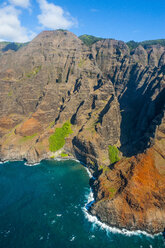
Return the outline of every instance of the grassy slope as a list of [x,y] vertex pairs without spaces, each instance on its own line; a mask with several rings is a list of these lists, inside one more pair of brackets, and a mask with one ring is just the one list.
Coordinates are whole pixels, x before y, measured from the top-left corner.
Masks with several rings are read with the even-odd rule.
[[5,52],[9,50],[17,51],[18,50],[22,47],[26,46],[28,43],[29,42],[23,43],[9,42],[0,42],[0,50],[3,52]]
[[118,162],[120,159],[119,155],[119,151],[117,147],[109,145],[109,157],[111,164]]
[[146,48],[151,45],[158,45],[158,44],[162,46],[165,46],[165,39],[158,39],[156,40],[149,40],[140,42],[130,41],[126,43],[130,49],[131,50],[132,50],[139,46],[140,45],[141,45],[145,48]]
[[91,46],[93,44],[98,41],[102,40],[104,39],[100,37],[96,37],[91,35],[85,35],[87,34],[79,36],[79,39],[84,42],[84,44],[88,45],[86,46]]
[[68,121],[66,122],[65,122],[61,128],[56,128],[54,134],[49,137],[49,148],[51,152],[54,152],[62,148],[65,144],[65,138],[69,136],[70,133],[71,135],[73,131],[72,131],[70,122]]
[[[158,39],[156,40],[150,40],[139,42],[137,42],[133,41],[133,40],[126,43],[130,49],[131,50],[132,50],[139,46],[140,45],[141,45],[145,48],[146,48],[151,45],[156,45],[160,44],[161,46],[165,46],[165,39]],[[79,36],[79,39],[83,41],[87,46],[91,46],[93,44],[98,41],[102,40],[104,39],[100,37],[96,37],[91,35],[85,35],[87,34]]]

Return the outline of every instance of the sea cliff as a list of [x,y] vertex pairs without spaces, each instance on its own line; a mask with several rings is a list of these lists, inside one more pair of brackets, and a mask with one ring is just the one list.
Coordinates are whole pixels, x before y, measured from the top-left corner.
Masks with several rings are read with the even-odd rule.
[[140,229],[152,233],[157,233],[163,231],[165,224],[165,91],[165,47],[159,44],[144,46],[140,45],[132,50],[124,42],[110,39],[102,39],[88,46],[83,41],[73,34],[67,31],[61,30],[57,31],[45,31],[41,33],[28,44],[17,51],[6,50],[0,54],[0,156],[1,160],[20,160],[25,159],[30,163],[35,163],[45,159],[55,158],[57,156],[72,156],[85,163],[96,178],[92,186],[95,194],[95,202],[90,209],[91,213],[95,215],[102,221],[112,226],[134,230]]

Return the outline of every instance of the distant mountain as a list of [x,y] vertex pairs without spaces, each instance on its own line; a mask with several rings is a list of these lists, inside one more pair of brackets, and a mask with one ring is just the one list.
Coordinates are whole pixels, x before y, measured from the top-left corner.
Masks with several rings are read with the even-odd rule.
[[88,46],[90,46],[96,42],[104,39],[105,38],[97,37],[90,35],[85,34],[80,36],[79,35],[79,39],[83,41],[83,43],[87,45]]
[[9,42],[0,42],[0,52],[5,52],[9,50],[17,51],[22,47],[26,46],[28,43],[29,42],[23,43]]
[[[132,40],[128,42],[126,42],[127,46],[132,50],[136,48],[140,45],[144,47],[145,49],[149,46],[156,45],[165,46],[165,39],[158,39],[154,40],[149,40],[140,42],[136,42],[133,40]],[[98,41],[105,40],[105,38],[97,37],[90,35],[85,34],[80,36],[79,35],[79,39],[81,39],[87,46],[91,46],[92,45]]]
[[[165,39],[158,39],[154,40],[149,40],[140,42],[136,42],[133,40],[126,42],[131,51],[132,50],[136,48],[140,45],[144,47],[146,49],[148,46],[157,45],[165,46]],[[17,51],[22,47],[26,46],[29,42],[24,43],[10,42],[0,42],[0,50],[1,52],[5,52],[9,50]],[[80,36],[79,35],[79,39],[85,44],[88,46],[90,46],[99,41],[104,40],[107,38],[103,38],[90,35],[85,34]],[[66,30],[61,29],[57,30],[60,31],[65,32]]]
[[165,39],[158,39],[156,40],[150,40],[139,42],[137,42],[133,41],[133,40],[126,43],[130,49],[131,50],[136,48],[140,45],[144,47],[145,49],[150,46],[156,45],[165,46]]

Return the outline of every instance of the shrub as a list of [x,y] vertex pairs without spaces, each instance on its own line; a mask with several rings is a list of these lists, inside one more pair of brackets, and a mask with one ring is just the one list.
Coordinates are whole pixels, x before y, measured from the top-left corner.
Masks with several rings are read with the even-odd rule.
[[117,147],[109,145],[109,157],[111,164],[112,164],[119,161],[120,160],[119,155],[119,151]]
[[69,121],[68,121],[66,122],[65,122],[61,128],[56,128],[54,134],[49,137],[49,148],[51,152],[54,152],[62,148],[65,144],[65,138],[69,136],[69,134],[72,134],[73,132],[71,128],[71,125]]
[[82,35],[78,37],[80,38],[79,39],[84,42],[84,44],[88,45],[86,46],[91,46],[93,44],[98,41],[102,40],[104,39],[100,37],[96,37],[91,35]]
[[109,193],[111,198],[112,197],[113,198],[116,193],[116,189],[114,188],[109,188]]
[[61,153],[61,157],[68,157],[68,154],[64,153]]
[[136,42],[132,40],[126,43],[130,50],[132,50],[136,48],[140,45],[142,45],[145,49],[149,46],[154,45],[158,45],[158,44],[162,46],[165,46],[165,39],[158,39],[156,40],[148,40],[140,42]]
[[8,42],[0,42],[0,43],[5,45],[2,49],[3,52],[5,52],[9,50],[17,51],[22,47],[26,46],[29,42],[23,43]]
[[29,78],[32,77],[38,74],[38,73],[41,69],[41,66],[37,66],[39,67],[35,67],[32,71],[25,75]]
[[8,94],[8,96],[12,96],[13,95],[13,91],[11,90]]

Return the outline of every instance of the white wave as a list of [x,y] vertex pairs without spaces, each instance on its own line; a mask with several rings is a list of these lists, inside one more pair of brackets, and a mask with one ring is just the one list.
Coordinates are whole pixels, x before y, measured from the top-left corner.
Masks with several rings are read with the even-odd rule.
[[91,172],[89,170],[85,164],[83,164],[90,178],[94,177],[93,176]]
[[63,215],[61,214],[56,214],[57,217],[61,217]]
[[71,242],[75,240],[76,236],[72,235],[72,237],[70,239]]
[[91,188],[90,187],[90,191],[85,197],[87,200],[87,204],[85,205],[87,205],[92,202],[94,202],[94,196]]
[[31,164],[27,162],[25,163],[24,164],[24,165],[29,166],[35,166],[40,164],[41,163],[37,163]]
[[111,227],[106,224],[101,222],[96,216],[91,216],[93,215],[89,214],[88,210],[84,207],[83,209],[86,217],[87,218],[90,223],[91,221],[94,225],[98,225],[101,229],[107,230],[105,231],[113,233],[118,233],[123,234],[127,236],[139,235],[142,234],[152,238],[154,238],[154,235],[148,234],[147,232],[138,230],[136,231],[129,231],[125,229],[120,229],[115,227]]
[[71,159],[67,158],[70,160],[72,160],[78,163],[80,163],[80,161],[74,158],[69,158]]
[[0,164],[4,164],[12,162],[24,162],[23,158],[22,160],[20,160],[14,159],[16,160],[13,159],[11,160],[0,161]]
[[89,238],[90,240],[95,238],[95,235],[90,235]]
[[53,220],[52,219],[51,224],[53,224],[57,221]]
[[59,161],[64,161],[71,160],[79,163],[81,162],[76,159],[67,157],[65,158],[66,157],[63,158],[57,157],[52,160]]
[[11,161],[7,160],[5,161],[0,161],[0,164],[5,164]]
[[54,158],[55,161],[63,161],[65,159],[61,158]]
[[159,235],[162,233],[160,233],[153,235],[141,230],[131,231],[124,229],[120,229],[116,227],[112,227],[102,222],[95,216],[91,215],[88,211],[88,207],[91,202],[91,205],[94,201],[94,198],[92,190],[90,188],[90,192],[88,196],[88,200],[86,205],[82,208],[86,218],[87,218],[89,222],[93,223],[93,226],[99,226],[99,227],[107,232],[107,234],[111,233],[115,233],[122,234],[127,236],[131,236],[136,235],[136,236],[143,235],[147,236],[151,238],[155,238],[154,237]]

